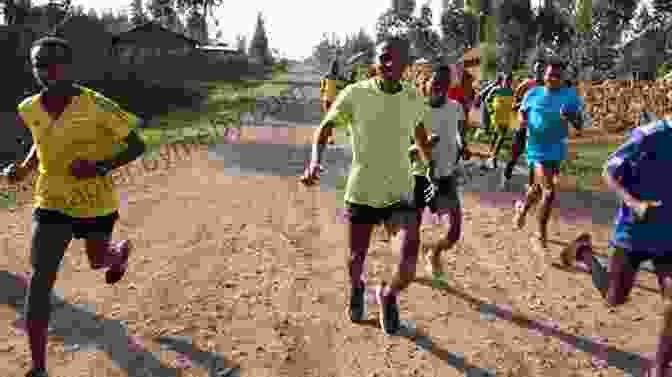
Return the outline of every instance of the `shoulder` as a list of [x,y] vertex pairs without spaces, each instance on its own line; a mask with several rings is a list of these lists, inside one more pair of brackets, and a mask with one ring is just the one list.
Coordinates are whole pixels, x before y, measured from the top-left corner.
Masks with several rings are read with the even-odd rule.
[[116,102],[102,94],[98,92],[84,87],[83,94],[85,96],[91,101],[100,109],[107,112],[115,112],[119,111],[120,107]]
[[23,99],[18,105],[17,107],[19,111],[23,111],[23,110],[27,109],[36,103],[37,103],[40,97],[40,94],[38,93]]

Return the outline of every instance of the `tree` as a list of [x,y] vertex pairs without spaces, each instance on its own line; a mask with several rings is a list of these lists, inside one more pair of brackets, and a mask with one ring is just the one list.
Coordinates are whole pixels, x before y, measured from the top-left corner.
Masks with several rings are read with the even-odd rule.
[[[195,17],[199,16],[203,19],[198,23],[202,29],[199,34],[203,34],[204,40],[208,40],[209,35],[207,25],[207,17],[214,16],[214,10],[222,5],[224,1],[222,0],[175,0],[176,14],[186,14],[190,17]],[[219,22],[215,18],[215,26],[219,26]]]
[[342,49],[340,42],[334,35],[330,38],[328,34],[324,33],[319,43],[313,48],[313,52],[312,56],[313,60],[317,62],[321,70],[327,70],[331,63],[337,56]]
[[21,25],[25,24],[28,16],[32,7],[32,4],[30,0],[0,0],[0,4],[2,4],[3,14],[7,25]]
[[271,56],[267,34],[265,27],[265,23],[261,13],[259,11],[258,15],[254,33],[249,46],[249,55],[254,58],[258,59],[265,64],[272,64],[272,58]]
[[464,8],[458,6],[454,1],[449,1],[442,10],[440,21],[440,26],[442,37],[442,45],[448,49],[471,48],[475,46],[477,39],[476,32],[478,25],[478,19],[471,13],[465,12]]
[[130,7],[130,20],[133,25],[139,25],[147,22],[148,18],[143,6],[142,0],[132,0]]
[[198,41],[202,44],[206,44],[208,42],[208,38],[205,15],[201,14],[199,10],[195,9],[190,9],[186,22],[186,26],[187,32],[191,38]]
[[247,38],[243,35],[238,35],[236,38],[236,47],[238,52],[241,53],[246,53],[247,49]]

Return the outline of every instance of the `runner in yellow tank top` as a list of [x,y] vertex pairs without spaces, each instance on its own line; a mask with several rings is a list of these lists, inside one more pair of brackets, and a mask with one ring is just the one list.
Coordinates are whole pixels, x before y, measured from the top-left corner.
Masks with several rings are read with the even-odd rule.
[[106,268],[106,283],[113,284],[120,280],[126,271],[132,247],[129,241],[112,244],[111,237],[118,216],[118,201],[112,186],[111,171],[135,159],[145,151],[145,145],[134,130],[141,122],[138,118],[122,110],[114,102],[91,90],[74,84],[69,76],[73,53],[69,43],[59,38],[44,38],[35,42],[31,50],[31,62],[36,80],[43,88],[42,92],[23,101],[18,107],[18,123],[32,131],[33,147],[23,163],[10,165],[3,173],[12,183],[24,179],[31,170],[39,165],[39,175],[35,192],[35,209],[33,215],[31,254],[33,274],[29,284],[25,317],[32,359],[32,368],[25,377],[48,377],[46,365],[47,332],[51,310],[51,294],[65,251],[73,238],[84,239],[86,252],[92,269]]

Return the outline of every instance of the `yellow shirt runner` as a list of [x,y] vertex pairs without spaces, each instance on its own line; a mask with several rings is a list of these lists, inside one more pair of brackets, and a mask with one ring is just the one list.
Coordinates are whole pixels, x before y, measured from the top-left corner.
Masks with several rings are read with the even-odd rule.
[[56,122],[43,108],[40,94],[28,98],[19,104],[18,109],[19,114],[32,133],[39,161],[39,174],[34,192],[34,207],[39,208],[56,210],[73,217],[85,218],[109,215],[118,210],[119,202],[113,187],[112,176],[78,179],[70,173],[70,165],[75,159],[94,160],[112,159],[124,147],[123,141],[138,124],[140,120],[135,116],[122,110],[116,103],[91,89],[80,87],[82,93],[73,99]]
[[378,86],[375,79],[368,79],[348,86],[340,92],[320,126],[340,118],[341,122],[334,122],[335,126],[347,126],[350,132],[350,141],[353,152],[353,160],[345,191],[345,201],[355,204],[364,205],[376,208],[383,208],[399,203],[403,195],[413,192],[415,179],[410,175],[411,165],[408,156],[408,150],[410,139],[428,107],[424,104],[424,98],[417,95],[415,88],[402,83],[402,90],[395,94],[384,93]]

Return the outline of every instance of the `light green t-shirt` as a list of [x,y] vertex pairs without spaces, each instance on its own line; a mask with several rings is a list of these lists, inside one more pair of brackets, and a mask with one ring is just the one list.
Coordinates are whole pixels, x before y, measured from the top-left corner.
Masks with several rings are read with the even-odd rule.
[[340,92],[321,125],[342,118],[334,126],[348,126],[353,153],[353,160],[344,198],[346,202],[378,208],[383,208],[399,203],[403,195],[412,192],[414,188],[414,180],[410,174],[411,168],[408,156],[409,141],[425,112],[428,108],[424,103],[423,98],[418,95],[415,88],[410,85],[402,85],[402,90],[395,94],[384,93],[373,78],[350,85]]

